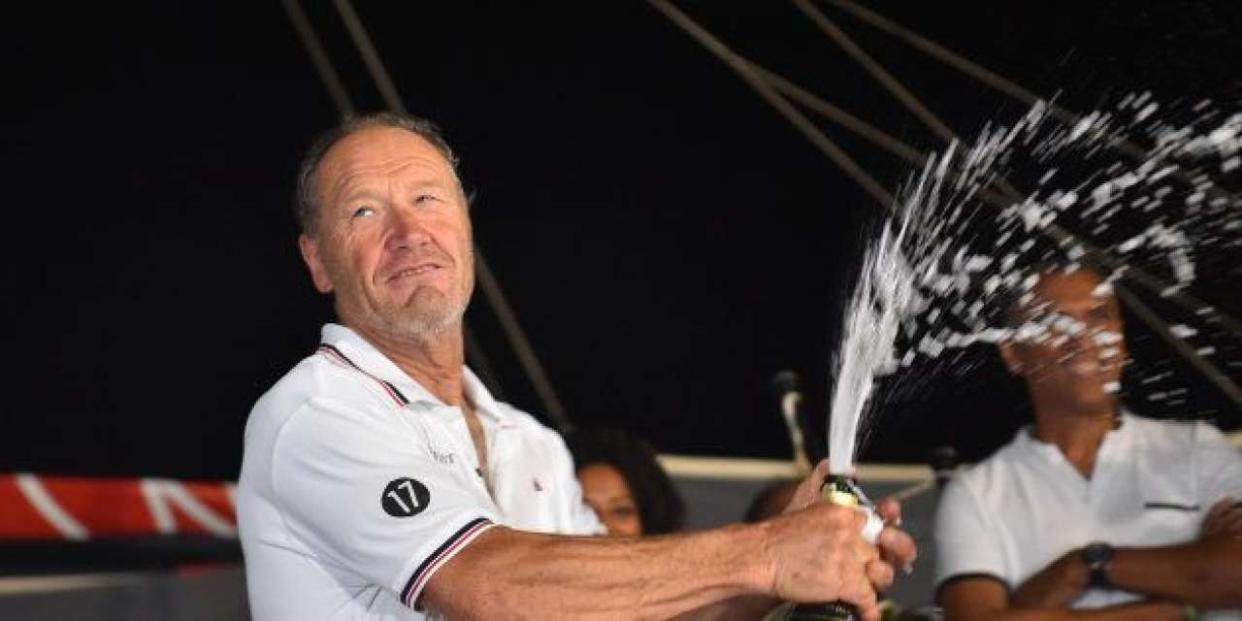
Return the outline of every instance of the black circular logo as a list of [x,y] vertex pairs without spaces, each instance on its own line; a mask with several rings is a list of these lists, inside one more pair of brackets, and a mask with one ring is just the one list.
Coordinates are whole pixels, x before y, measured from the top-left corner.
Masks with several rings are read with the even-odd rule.
[[429,490],[420,482],[411,478],[399,478],[388,483],[381,498],[381,503],[385,512],[394,517],[409,517],[419,514],[428,506],[430,499]]

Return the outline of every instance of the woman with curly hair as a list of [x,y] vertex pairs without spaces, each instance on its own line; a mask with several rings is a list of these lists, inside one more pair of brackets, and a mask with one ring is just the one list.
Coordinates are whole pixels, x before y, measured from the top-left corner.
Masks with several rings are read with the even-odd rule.
[[567,436],[567,443],[574,458],[578,479],[583,489],[584,500],[596,513],[611,536],[631,536],[663,534],[680,530],[684,522],[685,507],[670,478],[657,462],[655,452],[646,441],[619,430],[579,430]]

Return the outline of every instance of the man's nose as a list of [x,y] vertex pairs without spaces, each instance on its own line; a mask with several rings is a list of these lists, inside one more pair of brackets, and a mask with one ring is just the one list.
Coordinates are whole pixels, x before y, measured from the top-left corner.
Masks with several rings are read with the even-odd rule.
[[1072,350],[1075,354],[1081,354],[1100,351],[1103,349],[1100,338],[1100,329],[1085,322],[1079,322],[1080,329],[1066,335],[1067,339],[1066,346]]
[[389,212],[389,232],[385,245],[391,250],[412,249],[426,243],[430,240],[429,234],[419,216],[408,211],[398,209]]
[[1062,352],[1066,354],[1078,354],[1088,350],[1094,345],[1091,335],[1091,330],[1083,323],[1071,317],[1062,317],[1053,323],[1053,345]]
[[1067,345],[1075,352],[1080,353],[1090,351],[1095,347],[1095,343],[1090,332],[1084,329],[1075,333],[1067,335],[1068,339]]

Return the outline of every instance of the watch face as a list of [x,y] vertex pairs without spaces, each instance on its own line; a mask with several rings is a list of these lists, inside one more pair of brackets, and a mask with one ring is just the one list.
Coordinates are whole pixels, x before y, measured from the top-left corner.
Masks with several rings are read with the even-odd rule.
[[1089,585],[1095,588],[1107,589],[1113,588],[1108,576],[1108,567],[1113,555],[1113,549],[1109,544],[1097,542],[1088,545],[1081,550],[1081,558],[1090,570]]
[[1096,542],[1086,546],[1082,551],[1082,557],[1090,566],[1095,567],[1101,566],[1110,561],[1113,555],[1113,548],[1108,544]]

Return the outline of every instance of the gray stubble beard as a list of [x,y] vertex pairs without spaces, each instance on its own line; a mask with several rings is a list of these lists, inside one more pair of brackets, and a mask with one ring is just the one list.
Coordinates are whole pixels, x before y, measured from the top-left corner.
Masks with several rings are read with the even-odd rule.
[[392,337],[406,342],[432,343],[461,328],[465,311],[469,304],[473,287],[471,286],[461,297],[460,301],[451,307],[448,302],[448,296],[437,291],[429,294],[443,299],[431,301],[437,307],[429,310],[426,304],[418,304],[416,299],[390,313],[377,313],[384,330]]
[[429,342],[438,340],[455,329],[460,329],[469,299],[465,298],[454,308],[448,308],[445,312],[436,314],[439,316],[430,316],[416,311],[401,314],[395,322],[387,322],[398,334],[407,339],[424,342]]

